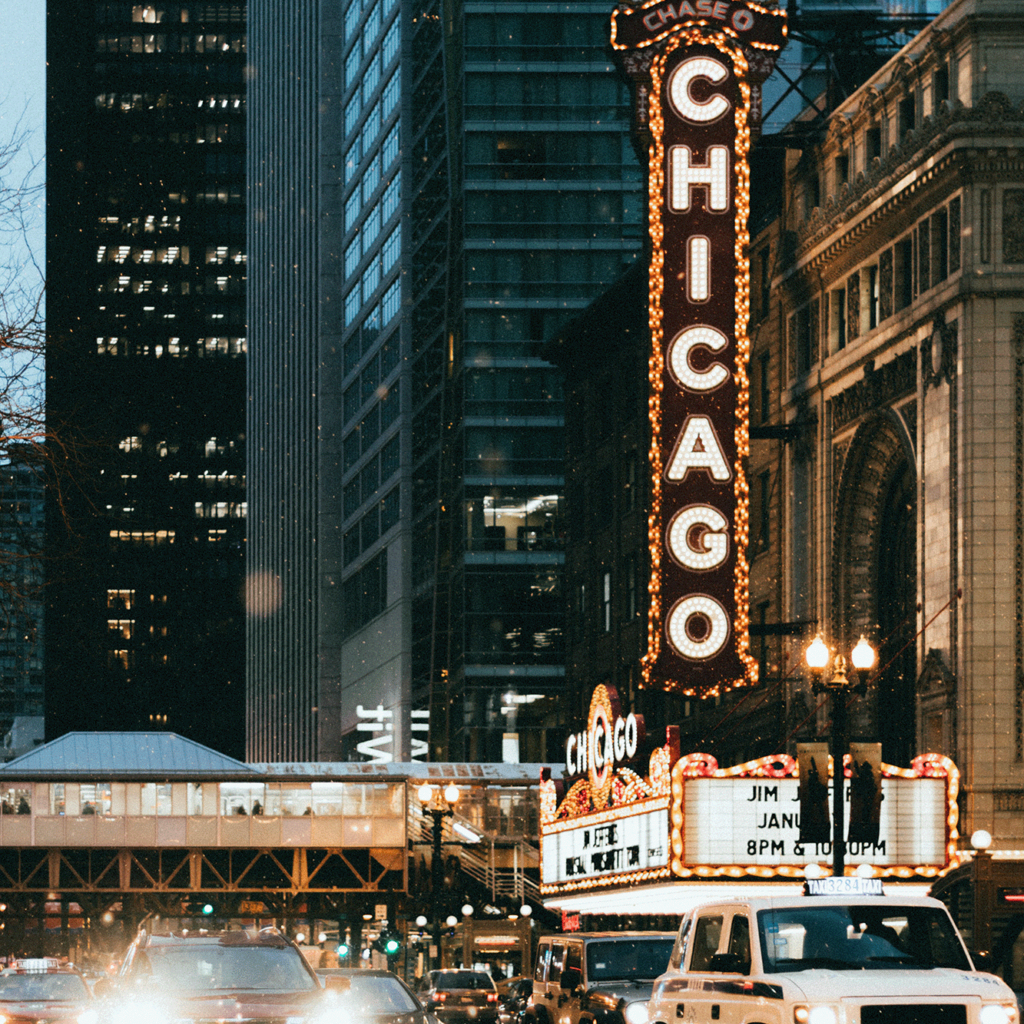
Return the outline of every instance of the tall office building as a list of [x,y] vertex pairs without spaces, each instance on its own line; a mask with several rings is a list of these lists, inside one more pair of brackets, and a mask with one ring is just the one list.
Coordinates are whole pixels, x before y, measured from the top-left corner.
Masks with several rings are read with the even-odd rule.
[[338,11],[256,0],[250,12],[251,333],[249,438],[251,603],[248,638],[248,756],[257,759],[353,758],[544,759],[553,752],[564,672],[562,403],[557,371],[538,357],[538,344],[620,275],[641,249],[642,175],[629,143],[629,100],[607,54],[608,3],[350,0]]
[[12,446],[8,462],[0,468],[0,732],[4,737],[0,759],[10,758],[31,748],[33,737],[42,740],[44,682],[42,649],[44,636],[43,575],[44,476],[38,460],[29,446]]
[[56,439],[55,469],[47,500],[46,712],[48,738],[72,729],[167,728],[229,753],[241,753],[245,623],[242,614],[245,496],[244,147],[245,1],[148,3],[48,0],[47,269],[47,422]]

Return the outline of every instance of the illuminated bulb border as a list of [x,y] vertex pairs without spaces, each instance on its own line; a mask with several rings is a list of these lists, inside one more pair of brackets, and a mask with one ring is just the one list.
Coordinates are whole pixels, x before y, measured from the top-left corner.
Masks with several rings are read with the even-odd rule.
[[[749,453],[749,378],[746,370],[750,352],[749,325],[749,262],[744,254],[749,241],[747,222],[749,214],[750,85],[744,78],[749,66],[733,32],[712,29],[705,21],[698,27],[668,29],[658,40],[675,32],[675,37],[651,63],[649,172],[648,205],[652,250],[649,272],[649,326],[651,334],[649,417],[651,425],[650,459],[652,486],[648,533],[651,565],[647,652],[640,661],[644,683],[691,696],[715,696],[734,687],[755,684],[758,678],[758,665],[749,648],[749,565],[746,554],[749,542],[749,488],[742,463]],[[677,679],[654,680],[654,669],[661,649],[662,615],[661,587],[662,523],[662,486],[661,431],[664,366],[663,344],[664,232],[661,209],[664,196],[664,115],[661,102],[661,86],[667,57],[681,45],[711,44],[731,58],[741,100],[735,105],[735,276],[736,340],[735,377],[737,388],[735,424],[736,462],[734,473],[735,514],[733,533],[736,550],[733,630],[737,653],[745,668],[741,679],[729,680],[701,693]],[[613,14],[612,43],[615,47],[615,18]],[[751,3],[751,9],[773,14]]]
[[[550,779],[541,782],[541,864],[545,836],[587,824],[600,824],[635,814],[669,807],[670,866],[573,882],[540,885],[542,894],[547,895],[629,885],[671,877],[682,878],[804,878],[804,866],[784,865],[773,867],[758,865],[695,865],[683,863],[683,803],[685,779],[702,777],[799,778],[798,762],[789,755],[772,755],[722,769],[712,754],[692,753],[680,757],[671,768],[671,794],[644,795],[599,812],[577,810],[583,796],[589,808],[589,782],[584,779],[574,785],[555,809],[556,783]],[[917,756],[907,769],[882,763],[883,778],[946,778],[946,865],[898,865],[872,868],[873,877],[889,877],[901,879],[941,877],[967,859],[957,848],[959,770],[948,756],[931,753]],[[662,773],[671,755],[667,746],[657,748],[651,755],[651,782],[642,779],[629,769],[616,770],[617,781],[623,782],[622,795],[654,788],[654,776]]]
[[[670,844],[672,852],[672,874],[679,877],[741,877],[745,875],[760,877],[803,877],[803,868],[798,866],[779,866],[772,868],[754,865],[689,865],[684,862],[684,783],[687,778],[780,777],[799,777],[798,763],[790,755],[773,755],[723,769],[719,768],[716,759],[712,755],[695,753],[681,757],[672,770],[672,802],[670,810]],[[959,812],[957,807],[960,773],[953,761],[944,755],[931,753],[917,756],[908,769],[881,763],[882,777],[911,779],[926,778],[945,778],[947,809],[946,823],[946,863],[942,865],[901,865],[873,867],[873,876],[903,878],[922,877],[935,878],[945,874],[960,863],[963,858],[957,849]],[[844,758],[844,776],[849,777],[851,773],[846,767],[850,758]],[[830,759],[830,778],[833,773]]]
[[[673,33],[701,27],[708,29],[714,28],[739,42],[740,36],[730,27],[712,23],[704,19],[690,20],[684,23],[667,26],[663,32],[637,45],[636,49],[644,49],[658,43]],[[770,8],[748,0],[745,6],[750,10],[763,15],[783,18],[782,32],[784,40],[788,35],[788,25],[785,11],[778,8]],[[611,36],[610,40],[613,49],[622,50],[631,48],[617,42],[618,27],[617,18],[620,12],[617,8],[612,14]],[[778,52],[782,47],[748,40],[743,44],[751,48]],[[664,0],[648,0],[638,9],[643,10],[659,4]]]

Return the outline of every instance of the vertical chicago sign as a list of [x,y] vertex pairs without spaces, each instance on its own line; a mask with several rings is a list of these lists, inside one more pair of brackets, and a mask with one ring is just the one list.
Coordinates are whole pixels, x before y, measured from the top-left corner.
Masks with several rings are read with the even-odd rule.
[[733,0],[683,0],[619,6],[612,15],[611,42],[634,86],[636,128],[648,151],[649,276],[651,469],[650,556],[648,644],[642,670],[647,684],[698,695],[757,680],[757,666],[749,651],[748,534],[748,491],[743,462],[748,452],[749,263],[746,255],[751,127],[759,113],[759,90],[785,40],[785,16],[777,7]]

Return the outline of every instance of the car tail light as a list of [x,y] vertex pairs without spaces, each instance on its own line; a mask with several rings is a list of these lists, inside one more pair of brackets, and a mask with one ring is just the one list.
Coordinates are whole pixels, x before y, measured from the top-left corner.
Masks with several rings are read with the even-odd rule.
[[447,992],[436,992],[433,998],[436,1003],[442,1003],[446,1000],[447,996]]
[[496,992],[491,993],[487,993],[487,1002],[489,1003],[493,1002],[497,1002],[498,996]]

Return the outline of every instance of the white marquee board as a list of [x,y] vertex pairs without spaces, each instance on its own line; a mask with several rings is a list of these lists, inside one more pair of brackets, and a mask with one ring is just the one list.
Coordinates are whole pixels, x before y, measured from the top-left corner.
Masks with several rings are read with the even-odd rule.
[[[830,860],[830,844],[799,844],[799,781],[794,778],[689,778],[684,785],[684,863],[714,865],[800,866],[809,863]],[[847,859],[851,863],[868,863],[874,865],[942,865],[946,859],[946,780],[941,778],[883,778],[878,845],[848,844]],[[850,782],[846,780],[846,804],[849,808]],[[831,810],[831,783],[828,798]]]
[[605,878],[652,869],[667,868],[669,861],[669,839],[668,808],[664,806],[657,809],[629,813],[627,808],[618,816],[603,814],[553,827],[543,834],[542,875],[545,884],[583,882],[590,879]]

